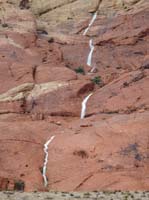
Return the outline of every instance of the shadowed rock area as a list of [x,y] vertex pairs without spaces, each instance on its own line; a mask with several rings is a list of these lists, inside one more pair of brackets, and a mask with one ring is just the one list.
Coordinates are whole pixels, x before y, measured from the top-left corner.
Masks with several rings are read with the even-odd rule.
[[[65,192],[72,191],[113,191],[117,190],[126,191],[149,191],[149,178],[148,174],[149,166],[149,72],[149,3],[145,0],[91,0],[0,0],[0,190],[21,191],[31,192],[36,191],[61,191]],[[44,145],[54,135],[54,140],[49,144],[47,169],[46,174],[49,186],[44,187],[43,176],[43,165],[45,156]],[[87,103],[85,118],[80,120],[82,102],[91,92],[92,94]],[[92,56],[92,68],[86,64],[90,51],[89,42],[91,38],[93,40],[94,50]],[[97,13],[97,17],[85,36],[83,34],[95,12]],[[10,195],[10,200],[15,198],[14,193],[0,193],[0,198],[5,199]],[[90,193],[94,199],[98,199],[98,194]],[[61,195],[61,199],[65,199],[65,193]],[[142,196],[141,199],[148,199],[148,196]],[[138,195],[149,195],[140,192]],[[53,195],[50,199],[58,198]],[[88,198],[81,195],[82,199]],[[46,192],[44,198],[48,198]]]

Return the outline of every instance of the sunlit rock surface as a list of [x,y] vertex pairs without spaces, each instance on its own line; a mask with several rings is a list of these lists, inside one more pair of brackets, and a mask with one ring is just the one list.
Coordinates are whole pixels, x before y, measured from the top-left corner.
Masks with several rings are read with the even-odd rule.
[[[41,191],[55,190],[60,191],[130,190],[149,190],[148,164],[149,160],[149,137],[148,133],[149,125],[149,76],[148,72],[149,66],[148,42],[149,24],[149,3],[144,0],[114,0],[110,1],[106,0],[101,1],[95,0],[49,0],[45,1],[39,0],[0,0],[0,190]],[[48,148],[49,157],[47,169],[48,187],[44,187],[42,175],[42,170],[44,159],[43,145],[53,135],[57,136]],[[87,58],[90,51],[89,41],[92,37],[95,48],[92,59],[93,73],[87,63]],[[82,101],[89,93],[93,93],[87,103],[86,115],[85,119],[80,119]],[[83,32],[87,27],[95,11],[97,11],[97,18],[84,37]]]

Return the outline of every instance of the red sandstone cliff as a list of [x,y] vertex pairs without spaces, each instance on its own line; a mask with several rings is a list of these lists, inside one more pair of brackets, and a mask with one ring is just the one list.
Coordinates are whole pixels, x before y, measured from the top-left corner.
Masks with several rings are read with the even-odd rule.
[[[44,191],[48,189],[65,191],[108,190],[149,190],[148,172],[149,168],[149,136],[148,132],[149,126],[149,71],[149,34],[149,2],[141,0],[121,1],[115,0],[111,1],[105,0],[101,1],[93,0],[84,2],[80,0],[42,1],[38,0],[26,1],[10,1],[0,0],[0,190],[11,190],[15,189],[29,191],[39,190]],[[48,148],[49,158],[47,167],[48,187],[44,189],[42,173],[44,158],[43,145],[52,135],[56,136]],[[95,49],[92,58],[92,65],[95,69],[92,74],[86,63],[89,52],[89,41],[92,37]],[[92,92],[93,94],[87,103],[86,117],[81,120],[80,116],[82,100]],[[83,32],[88,25],[95,10],[98,16],[84,37]]]

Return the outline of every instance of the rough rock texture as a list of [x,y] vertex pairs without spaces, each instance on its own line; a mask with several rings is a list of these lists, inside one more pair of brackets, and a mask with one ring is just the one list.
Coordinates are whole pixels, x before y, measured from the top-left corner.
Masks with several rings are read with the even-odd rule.
[[[109,118],[105,115],[102,119],[101,116],[97,116],[83,122],[76,121],[75,125],[73,121],[72,126],[64,130],[65,135],[63,134],[56,137],[55,140],[51,146],[50,156],[48,166],[50,170],[48,175],[50,188],[64,191],[67,190],[94,190],[98,188],[105,190],[109,189],[112,190],[140,190],[138,189],[148,190],[149,184],[147,174],[148,169],[147,165],[148,161],[148,134],[147,130],[148,126],[148,113],[144,113],[137,116],[134,114],[128,116],[126,115],[113,116]],[[141,130],[140,134],[137,130]]]
[[[0,190],[43,191],[49,190],[74,191],[115,190],[149,190],[149,179],[148,175],[149,165],[149,137],[148,133],[149,125],[149,75],[148,71],[149,67],[149,27],[148,23],[149,17],[149,3],[144,0],[102,0],[94,0],[90,1],[84,0],[21,0],[0,0]],[[48,187],[44,187],[42,175],[42,169],[45,155],[43,149],[45,143],[52,135],[56,136],[48,148],[49,157],[47,167]],[[91,73],[91,68],[86,64],[89,51],[89,41],[92,37],[95,48],[92,59],[92,67],[96,68]],[[81,105],[82,101],[89,93],[93,93],[87,103],[86,117],[80,121]],[[84,37],[83,32],[90,22],[92,15],[97,10],[97,18]]]
[[25,193],[12,192],[8,191],[10,192],[1,192],[0,195],[0,199],[3,200],[18,200],[23,199],[30,200],[34,200],[38,199],[39,200],[48,199],[55,200],[59,199],[60,200],[75,200],[80,199],[85,200],[89,199],[94,200],[107,200],[116,199],[123,200],[128,198],[128,199],[132,200],[139,199],[144,200],[148,200],[149,196],[149,193],[147,192],[84,192],[86,193],[80,192],[73,192],[69,193],[65,192],[50,192],[38,193],[40,192],[33,193],[29,193],[23,192]]

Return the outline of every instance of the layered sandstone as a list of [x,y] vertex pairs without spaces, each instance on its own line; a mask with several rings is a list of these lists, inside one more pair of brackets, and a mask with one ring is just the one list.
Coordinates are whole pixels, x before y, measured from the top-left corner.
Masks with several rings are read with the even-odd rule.
[[[88,1],[74,0],[48,1],[37,0],[23,1],[0,0],[0,143],[0,190],[14,190],[37,191],[53,190],[70,191],[117,190],[149,190],[148,166],[149,138],[148,133],[149,109],[149,73],[148,37],[149,29],[148,23],[149,13],[149,6],[147,1],[141,0],[122,1],[118,0]],[[44,158],[43,146],[52,135],[56,136],[48,148],[49,158],[47,167],[48,187],[44,188],[42,173]],[[89,51],[89,41],[92,37],[95,48],[92,59],[92,66],[96,69],[91,73],[91,68],[86,64]],[[87,103],[86,117],[81,121],[80,117],[82,101],[89,93],[93,93]],[[95,11],[97,11],[97,18],[84,37],[83,33]]]

